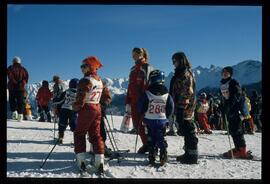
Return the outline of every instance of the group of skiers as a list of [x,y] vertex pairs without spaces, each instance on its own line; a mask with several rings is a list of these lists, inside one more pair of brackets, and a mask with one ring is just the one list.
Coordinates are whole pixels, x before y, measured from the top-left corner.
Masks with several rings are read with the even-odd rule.
[[[125,103],[125,112],[130,115],[132,119],[134,130],[140,137],[143,146],[138,149],[138,154],[144,154],[148,152],[149,164],[155,164],[159,149],[159,157],[160,165],[164,165],[168,160],[168,155],[167,148],[169,145],[165,138],[166,132],[166,128],[171,125],[170,121],[174,116],[177,129],[177,134],[184,137],[184,155],[177,156],[176,160],[184,164],[198,164],[198,140],[197,133],[200,126],[204,129],[204,133],[208,134],[212,133],[208,118],[209,104],[205,93],[200,94],[199,99],[196,98],[196,83],[191,69],[191,65],[184,52],[177,52],[172,55],[172,64],[175,69],[174,75],[171,80],[169,90],[165,85],[165,76],[164,72],[156,69],[149,63],[149,56],[146,48],[133,48],[132,55],[135,65],[130,69],[128,88]],[[104,169],[104,159],[106,135],[104,128],[105,124],[104,119],[106,109],[111,101],[111,95],[106,85],[101,79],[97,72],[103,66],[98,58],[93,55],[84,59],[80,67],[83,75],[81,79],[71,79],[67,90],[63,87],[63,83],[57,75],[52,78],[55,83],[53,87],[53,93],[49,91],[48,81],[43,81],[36,97],[39,106],[40,120],[43,121],[47,116],[47,121],[51,121],[50,112],[48,108],[48,103],[52,99],[55,114],[59,117],[58,130],[58,142],[63,142],[64,132],[68,124],[74,136],[74,151],[76,155],[77,166],[81,170],[87,170],[93,172],[102,172]],[[246,145],[244,137],[244,129],[242,121],[251,119],[251,116],[258,124],[256,129],[261,130],[261,124],[258,110],[254,109],[248,109],[248,103],[238,81],[233,78],[233,68],[229,66],[222,69],[222,77],[220,85],[221,97],[220,102],[216,108],[213,106],[212,110],[220,112],[218,116],[222,116],[226,123],[230,135],[232,136],[235,148],[224,153],[224,157],[232,158],[231,157],[248,159],[252,157],[246,149]],[[29,74],[20,72],[20,75],[16,76],[12,75],[12,69],[8,69],[8,74],[9,80],[16,84],[21,84],[15,89],[22,89],[27,82]],[[86,148],[86,135],[91,144],[94,163],[90,165],[86,159],[89,154]],[[10,99],[13,117],[16,118],[14,102]],[[13,92],[13,94],[11,89],[10,93],[16,96],[17,100],[22,100],[20,93]],[[22,112],[22,107],[17,107],[20,117]],[[14,58],[14,65],[19,64],[18,59]],[[194,120],[198,121],[200,125],[197,126]],[[22,83],[14,82],[16,79]],[[258,95],[253,98],[259,98]]]

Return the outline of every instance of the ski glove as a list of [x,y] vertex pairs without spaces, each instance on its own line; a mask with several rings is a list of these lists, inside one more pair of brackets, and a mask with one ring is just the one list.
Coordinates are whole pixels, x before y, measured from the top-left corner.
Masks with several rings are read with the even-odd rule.
[[129,115],[131,115],[131,108],[130,104],[126,104],[125,108],[125,112]]

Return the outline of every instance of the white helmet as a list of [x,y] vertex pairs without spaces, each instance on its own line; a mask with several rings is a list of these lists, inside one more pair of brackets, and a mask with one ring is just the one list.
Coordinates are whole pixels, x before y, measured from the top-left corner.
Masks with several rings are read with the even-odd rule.
[[13,63],[19,63],[20,64],[21,63],[21,59],[17,56],[16,55],[13,59]]

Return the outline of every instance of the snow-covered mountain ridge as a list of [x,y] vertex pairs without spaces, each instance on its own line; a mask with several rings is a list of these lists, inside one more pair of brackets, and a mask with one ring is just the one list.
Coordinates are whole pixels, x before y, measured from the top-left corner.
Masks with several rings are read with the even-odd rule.
[[[248,84],[257,82],[261,81],[262,75],[262,65],[260,61],[251,60],[247,60],[232,66],[234,71],[233,76],[242,84]],[[197,91],[205,87],[217,87],[221,78],[221,73],[222,67],[212,65],[208,68],[199,66],[192,69],[195,77],[196,83],[196,87]],[[128,78],[104,78],[104,80],[113,97],[117,97],[125,95],[127,91],[128,83]],[[35,110],[36,105],[35,98],[38,90],[41,86],[42,81],[32,84],[28,84],[26,88],[29,95],[29,98],[31,102],[32,108],[33,106]],[[169,87],[170,80],[173,76],[173,72],[170,72],[165,79],[165,86]],[[65,85],[67,87],[70,80],[64,80]],[[53,83],[51,81],[49,84],[49,88],[52,90]]]

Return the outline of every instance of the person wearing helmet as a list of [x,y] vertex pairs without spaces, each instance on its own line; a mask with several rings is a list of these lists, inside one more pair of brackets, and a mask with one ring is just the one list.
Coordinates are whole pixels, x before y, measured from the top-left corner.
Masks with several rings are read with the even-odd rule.
[[172,98],[169,94],[167,89],[164,84],[165,78],[164,72],[157,70],[155,70],[150,73],[149,78],[149,86],[147,90],[143,94],[139,100],[138,108],[140,113],[144,114],[144,118],[143,122],[148,128],[148,134],[151,139],[148,143],[149,149],[149,153],[148,158],[151,165],[155,164],[155,158],[157,154],[158,148],[160,149],[160,165],[163,166],[167,162],[168,158],[167,153],[167,149],[168,145],[164,137],[166,129],[166,125],[168,124],[168,118],[173,112],[174,108],[174,104]]
[[173,54],[172,58],[173,64],[175,67],[175,71],[174,75],[171,80],[170,84],[171,84],[170,88],[172,92],[172,96],[174,101],[175,107],[175,111],[176,121],[178,125],[178,129],[177,133],[184,136],[184,148],[185,152],[182,156],[177,156],[177,160],[184,164],[197,164],[198,156],[198,139],[196,135],[194,119],[194,112],[196,104],[195,103],[196,96],[195,95],[196,90],[195,85],[195,81],[191,70],[191,66],[186,56],[183,52],[178,52]]
[[195,110],[197,114],[198,120],[200,127],[203,127],[204,131],[203,133],[208,134],[212,134],[212,131],[210,129],[210,125],[209,125],[207,113],[209,109],[209,105],[206,99],[207,97],[206,93],[202,92],[204,93],[201,93],[199,99],[198,98],[196,108]]
[[[74,149],[76,156],[77,164],[78,168],[82,171],[86,170],[90,170],[90,172],[103,172],[104,166],[104,143],[100,134],[101,110],[100,101],[103,91],[104,87],[103,83],[101,79],[97,74],[97,70],[103,66],[97,57],[91,55],[82,61],[81,69],[84,76],[79,82],[75,101],[72,106],[74,110],[78,112],[76,127],[74,131]],[[86,150],[86,141],[85,137],[88,132],[89,142],[93,145],[94,159],[95,160],[93,165],[87,163],[86,158],[89,154]]]
[[47,117],[47,121],[50,122],[51,122],[51,117],[49,107],[49,103],[52,98],[53,94],[52,93],[49,89],[49,85],[48,81],[44,80],[42,81],[42,85],[39,89],[36,96],[36,100],[38,105],[38,112],[40,116],[39,122],[45,122],[45,118]]
[[137,111],[138,101],[139,97],[144,93],[148,86],[148,81],[150,72],[154,69],[153,68],[148,62],[148,54],[145,48],[133,48],[132,52],[132,56],[135,63],[135,64],[131,69],[129,75],[129,80],[127,94],[125,101],[126,112],[127,114],[131,114],[134,130],[138,133],[141,139],[143,146],[138,149],[138,153],[141,154],[148,152],[147,137],[145,133],[145,128],[142,123],[143,117],[140,112]]
[[28,72],[21,64],[21,59],[17,56],[13,58],[13,64],[8,67],[7,70],[8,83],[9,99],[10,110],[12,111],[12,119],[20,121],[23,120],[24,99],[24,97],[25,86],[28,82],[29,77]]
[[245,99],[243,95],[242,96],[242,91],[239,82],[232,77],[233,73],[233,69],[231,66],[223,67],[221,74],[222,74],[222,79],[220,82],[220,89],[222,96],[222,100],[221,107],[225,122],[228,126],[228,130],[233,140],[235,148],[224,153],[223,152],[223,156],[227,158],[245,158],[247,159],[253,157],[246,149],[246,144],[244,136],[244,133],[242,125],[242,117],[249,115],[246,105]]
[[77,117],[77,113],[73,111],[72,106],[72,104],[75,100],[77,89],[78,84],[80,79],[74,78],[69,81],[69,88],[61,94],[59,98],[59,102],[62,104],[59,116],[58,131],[58,135],[59,143],[61,144],[63,143],[64,133],[67,127],[68,124],[69,126],[71,131],[73,132],[75,128],[75,122]]

